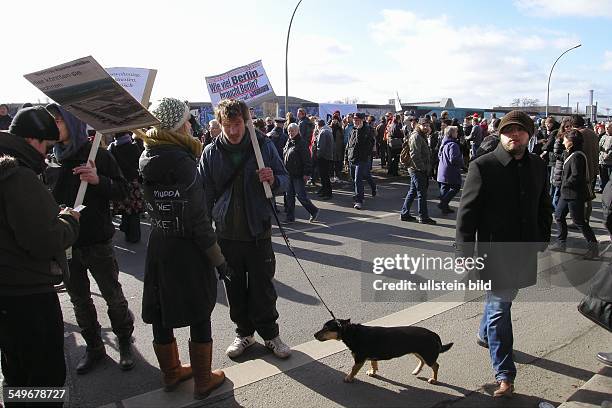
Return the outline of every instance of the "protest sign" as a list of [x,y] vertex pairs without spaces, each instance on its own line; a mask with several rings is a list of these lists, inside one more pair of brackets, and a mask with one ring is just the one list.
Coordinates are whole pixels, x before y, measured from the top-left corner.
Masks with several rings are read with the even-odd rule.
[[394,102],[395,104],[395,108],[396,112],[400,112],[403,110],[401,104],[401,100],[400,100],[398,92],[396,90],[396,98]]
[[122,86],[137,100],[145,107],[148,105],[150,98],[154,81],[158,70],[142,68],[118,67],[110,67],[105,70],[112,76],[114,80]]
[[160,123],[135,98],[113,79],[93,57],[89,56],[23,76],[62,107],[99,132],[106,134],[146,127]]
[[223,99],[231,98],[241,100],[250,105],[265,98],[269,98],[275,96],[274,92],[262,64],[261,60],[239,67],[219,75],[206,77],[206,85],[213,105],[215,106]]
[[321,103],[319,106],[319,117],[327,122],[331,119],[335,111],[339,111],[341,116],[344,116],[350,113],[357,113],[357,104],[339,104],[325,103]]

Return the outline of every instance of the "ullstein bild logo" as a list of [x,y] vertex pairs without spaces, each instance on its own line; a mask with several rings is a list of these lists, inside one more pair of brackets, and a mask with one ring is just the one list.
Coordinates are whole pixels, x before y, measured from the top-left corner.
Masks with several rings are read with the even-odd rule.
[[479,271],[485,268],[484,261],[486,258],[486,254],[482,257],[429,257],[422,255],[419,257],[412,257],[406,254],[397,254],[393,257],[377,257],[373,259],[372,266],[372,272],[377,275],[392,271],[405,271],[411,274],[415,274],[421,271],[451,271],[460,275],[468,271],[475,270]]

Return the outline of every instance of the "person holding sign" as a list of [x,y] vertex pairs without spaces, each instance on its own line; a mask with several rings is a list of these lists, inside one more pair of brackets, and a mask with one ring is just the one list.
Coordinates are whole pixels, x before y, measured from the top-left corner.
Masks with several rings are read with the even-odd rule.
[[76,241],[79,230],[79,213],[69,208],[61,210],[46,187],[38,177],[45,167],[44,159],[48,149],[59,137],[59,132],[51,115],[42,107],[24,108],[16,114],[8,132],[0,132],[0,260],[0,348],[5,387],[61,387],[65,384],[66,371],[64,353],[64,330],[62,312],[54,285],[59,284],[67,273],[66,249]]
[[[204,191],[201,177],[197,171],[197,161],[201,156],[202,144],[191,136],[188,105],[175,98],[163,98],[152,106],[151,112],[160,121],[159,125],[142,134],[145,144],[139,167],[143,178],[147,209],[151,217],[152,232],[148,243],[145,270],[142,314],[144,322],[152,324],[154,342],[153,346],[161,369],[166,391],[174,390],[178,383],[194,375],[194,398],[203,399],[224,381],[224,372],[219,370],[211,371],[212,354],[211,313],[216,303],[217,289],[215,266],[221,278],[228,279],[229,271],[206,212]],[[190,326],[189,352],[192,366],[182,366],[178,357],[178,347],[173,334],[173,328]]]
[[86,124],[58,105],[52,104],[46,108],[54,116],[59,129],[60,139],[53,149],[54,156],[60,167],[55,169],[58,173],[56,183],[52,186],[52,192],[58,203],[68,204],[75,201],[81,181],[85,181],[89,184],[83,204],[87,207],[83,212],[81,219],[81,231],[78,239],[73,246],[70,263],[70,277],[66,283],[66,288],[74,307],[75,316],[87,346],[85,354],[76,367],[77,374],[84,374],[92,370],[98,362],[106,356],[105,348],[101,335],[101,329],[90,291],[90,283],[87,273],[88,269],[96,281],[102,295],[108,306],[108,312],[113,331],[119,339],[120,365],[121,370],[130,370],[134,365],[131,348],[132,334],[134,328],[132,315],[118,279],[119,271],[111,240],[115,231],[111,218],[110,201],[122,201],[127,195],[127,183],[116,161],[106,149],[99,148],[95,161],[87,162],[92,145],[87,139]]
[[275,271],[275,257],[271,240],[271,204],[266,197],[262,183],[268,183],[276,196],[287,191],[289,180],[288,174],[272,141],[260,132],[256,134],[266,168],[258,170],[252,143],[245,124],[250,120],[248,107],[243,101],[228,99],[221,101],[216,109],[216,116],[222,127],[222,134],[206,147],[199,165],[199,171],[203,178],[207,209],[215,224],[220,246],[234,273],[230,282],[225,282],[230,309],[230,317],[237,326],[236,330],[237,336],[225,352],[232,359],[242,354],[245,349],[255,344],[254,335],[255,330],[265,341],[265,345],[279,358],[288,358],[292,350],[280,340],[276,304],[277,295],[273,282]]

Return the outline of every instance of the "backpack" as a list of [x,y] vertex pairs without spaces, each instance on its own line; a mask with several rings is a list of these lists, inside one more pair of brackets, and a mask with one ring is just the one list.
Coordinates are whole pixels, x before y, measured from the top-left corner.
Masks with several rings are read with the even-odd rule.
[[410,154],[409,137],[408,137],[404,139],[401,152],[400,155],[400,163],[406,166],[410,166],[412,164],[412,160]]

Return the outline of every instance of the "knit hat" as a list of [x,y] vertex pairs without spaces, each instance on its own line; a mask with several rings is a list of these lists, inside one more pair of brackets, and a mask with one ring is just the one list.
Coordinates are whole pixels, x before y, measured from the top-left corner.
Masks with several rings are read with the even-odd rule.
[[150,111],[161,123],[160,128],[164,130],[176,131],[184,125],[190,117],[190,112],[188,106],[181,100],[174,98],[163,98],[152,105]]
[[43,106],[25,108],[18,111],[13,119],[9,129],[9,133],[26,138],[33,138],[43,140],[59,140],[59,131],[53,117]]
[[503,133],[504,127],[515,124],[520,126],[524,130],[531,136],[535,133],[535,127],[534,122],[525,112],[517,110],[513,110],[504,115],[500,122],[499,127],[499,134]]
[[421,117],[418,121],[418,124],[422,125],[426,124],[430,124],[431,122],[429,118],[425,117]]

